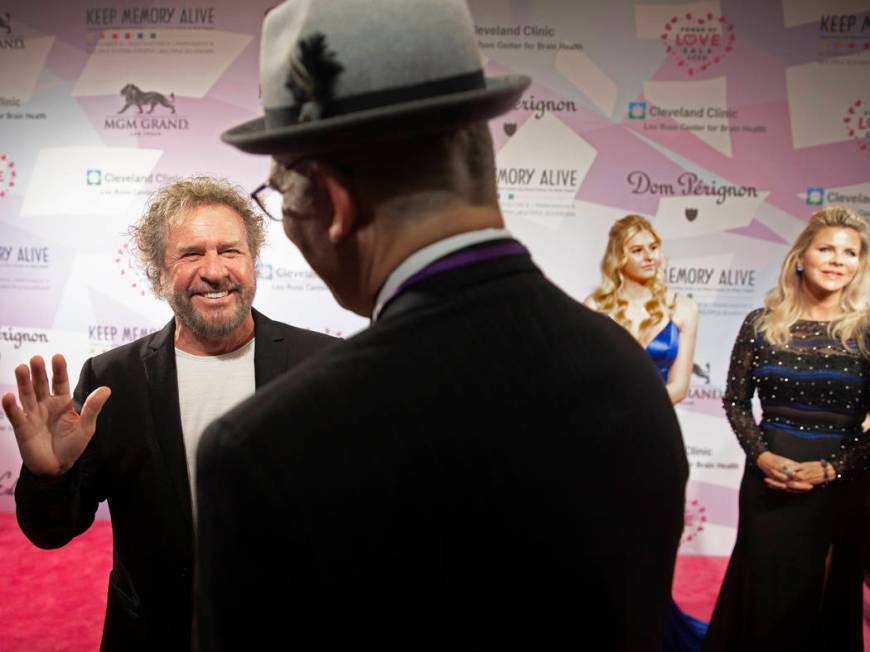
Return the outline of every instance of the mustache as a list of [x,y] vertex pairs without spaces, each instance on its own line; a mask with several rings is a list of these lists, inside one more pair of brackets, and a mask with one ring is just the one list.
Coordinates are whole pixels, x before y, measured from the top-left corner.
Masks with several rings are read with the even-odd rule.
[[226,291],[229,292],[238,291],[241,286],[237,283],[221,283],[209,284],[188,288],[187,294],[189,298],[197,295],[201,295],[209,293]]

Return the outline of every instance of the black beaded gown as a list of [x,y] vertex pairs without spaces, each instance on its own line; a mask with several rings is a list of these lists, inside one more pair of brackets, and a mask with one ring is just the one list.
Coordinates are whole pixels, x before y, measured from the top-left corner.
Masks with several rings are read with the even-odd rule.
[[[703,647],[704,651],[781,650],[845,651],[862,650],[862,507],[870,440],[860,428],[870,405],[870,362],[829,336],[826,322],[799,321],[791,328],[792,339],[786,346],[773,346],[754,332],[753,323],[761,311],[755,311],[746,317],[733,350],[724,402],[726,414],[747,456],[739,497],[739,520],[736,542]],[[802,494],[768,489],[754,460],[767,450],[797,461],[830,460],[839,474],[835,481]],[[760,424],[752,415],[751,398],[757,390],[763,410]],[[830,565],[826,583],[825,565],[830,552]]]

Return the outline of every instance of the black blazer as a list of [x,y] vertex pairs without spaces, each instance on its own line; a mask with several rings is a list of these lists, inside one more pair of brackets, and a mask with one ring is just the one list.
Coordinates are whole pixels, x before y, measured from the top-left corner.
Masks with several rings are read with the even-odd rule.
[[687,461],[677,420],[660,378],[644,350],[618,325],[581,305],[553,286],[526,256],[485,261],[428,278],[389,303],[378,323],[309,363],[305,363],[210,425],[198,450],[199,560],[202,584],[197,609],[202,651],[266,649],[270,640],[280,641],[276,649],[533,649],[660,650],[682,520]]
[[[23,468],[15,491],[17,516],[21,529],[32,542],[42,548],[59,548],[91,526],[99,501],[108,500],[112,521],[114,552],[101,650],[190,650],[193,537],[190,490],[180,418],[174,346],[174,319],[162,330],[86,361],[73,397],[78,410],[90,391],[105,384],[114,391],[100,414],[95,435],[78,462],[61,479],[42,480]],[[253,311],[255,326],[255,383],[260,387],[335,340],[327,336],[282,324]]]

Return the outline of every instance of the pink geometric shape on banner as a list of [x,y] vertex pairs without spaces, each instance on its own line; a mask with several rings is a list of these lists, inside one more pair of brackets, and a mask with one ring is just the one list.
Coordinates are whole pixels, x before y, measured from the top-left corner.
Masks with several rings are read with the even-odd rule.
[[848,108],[846,113],[843,118],[843,122],[848,135],[851,140],[855,142],[860,151],[870,154],[870,97],[855,100]]
[[[690,527],[714,525],[732,528],[736,528],[738,519],[738,489],[705,482],[690,480],[686,488],[686,497],[684,538],[691,532]],[[698,536],[696,531],[693,536]]]
[[720,63],[724,57],[733,51],[735,40],[734,25],[723,16],[709,12],[705,14],[694,14],[690,12],[678,16],[674,16],[664,24],[660,37],[666,44],[666,52],[679,68],[685,70],[687,76],[691,77]]

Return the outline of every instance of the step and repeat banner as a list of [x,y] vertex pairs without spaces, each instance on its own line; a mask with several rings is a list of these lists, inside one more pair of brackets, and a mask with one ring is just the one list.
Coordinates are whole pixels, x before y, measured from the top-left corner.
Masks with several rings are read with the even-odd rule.
[[[691,467],[682,554],[729,555],[737,525],[737,493],[744,457],[720,408],[731,347],[743,317],[762,301],[793,238],[818,207],[842,204],[870,218],[870,0],[791,0],[675,3],[553,0],[478,0],[470,3],[482,58],[488,75],[527,73],[534,83],[510,113],[490,123],[497,149],[500,200],[508,226],[528,247],[546,274],[579,302],[597,285],[607,232],[613,221],[631,212],[649,217],[664,240],[667,284],[695,299],[700,308],[699,335],[690,395],[677,407]],[[254,189],[268,176],[268,159],[244,155],[218,141],[222,130],[259,115],[258,60],[260,24],[274,1],[32,1],[0,3],[0,391],[14,391],[13,367],[36,354],[65,353],[75,376],[84,359],[162,328],[172,313],[152,296],[131,252],[127,229],[138,217],[149,194],[163,184],[197,173],[223,177],[245,188]],[[368,322],[341,309],[275,223],[258,268],[257,308],[274,318],[346,338]],[[0,416],[0,511],[11,511],[20,462],[10,425]]]

